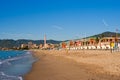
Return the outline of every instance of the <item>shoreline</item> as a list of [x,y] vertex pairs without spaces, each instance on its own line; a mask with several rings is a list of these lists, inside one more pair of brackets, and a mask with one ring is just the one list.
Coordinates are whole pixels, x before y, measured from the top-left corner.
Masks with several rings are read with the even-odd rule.
[[[39,60],[35,62],[32,65],[32,69],[22,78],[25,80],[54,80],[52,79],[59,80],[93,80],[119,80],[120,74],[119,76],[119,72],[120,68],[117,68],[116,69],[116,65],[120,65],[119,63],[111,64],[115,62],[120,55],[120,54],[116,53],[112,53],[111,55],[110,51],[101,51],[95,50],[87,51],[86,49],[85,54],[82,50],[74,51],[68,51],[68,55],[65,50],[58,51],[54,50],[47,51],[41,50],[33,50],[33,56],[34,56],[39,59]],[[117,62],[119,62],[118,60]],[[107,68],[106,66],[107,64]],[[115,70],[117,69],[117,71]],[[102,60],[99,60],[100,59]],[[109,61],[110,60],[112,61]]]
[[32,55],[30,51],[16,51],[12,50],[14,51],[1,51],[0,54],[1,54],[0,59],[1,57],[0,64],[0,80],[7,79],[14,80],[12,79],[17,80],[20,79],[18,80],[23,80],[23,76],[29,72],[30,69],[31,71],[32,65],[32,64],[35,60]]

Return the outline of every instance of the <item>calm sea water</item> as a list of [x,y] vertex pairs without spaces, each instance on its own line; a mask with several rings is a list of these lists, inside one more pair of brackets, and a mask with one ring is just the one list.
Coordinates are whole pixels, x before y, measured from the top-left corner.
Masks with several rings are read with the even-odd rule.
[[27,51],[0,51],[0,80],[23,80],[22,77],[24,75],[28,72],[29,72],[32,66],[32,63],[36,61],[36,59],[32,56],[31,52]]

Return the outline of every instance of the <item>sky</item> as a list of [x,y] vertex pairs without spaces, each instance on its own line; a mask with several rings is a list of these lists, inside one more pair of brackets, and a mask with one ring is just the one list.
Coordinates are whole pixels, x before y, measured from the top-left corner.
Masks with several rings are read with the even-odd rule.
[[50,39],[57,40],[65,40],[76,39],[85,37],[101,33],[107,31],[115,32],[117,28],[119,31],[120,27],[120,0],[0,0],[0,39],[12,39],[16,40],[19,39],[26,39],[39,40],[44,39],[44,35],[46,35],[48,40]]

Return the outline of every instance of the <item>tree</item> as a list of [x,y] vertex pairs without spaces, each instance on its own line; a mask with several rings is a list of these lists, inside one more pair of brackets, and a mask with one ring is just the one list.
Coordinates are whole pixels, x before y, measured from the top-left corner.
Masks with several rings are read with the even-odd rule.
[[100,40],[100,37],[96,37],[96,43],[98,44]]

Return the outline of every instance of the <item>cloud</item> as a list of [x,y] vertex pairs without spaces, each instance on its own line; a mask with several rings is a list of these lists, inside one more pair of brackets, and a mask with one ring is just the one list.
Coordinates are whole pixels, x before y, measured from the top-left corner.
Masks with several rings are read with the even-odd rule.
[[109,26],[104,19],[102,21],[105,26]]
[[55,25],[52,26],[52,27],[58,30],[63,30],[63,28],[59,26]]

